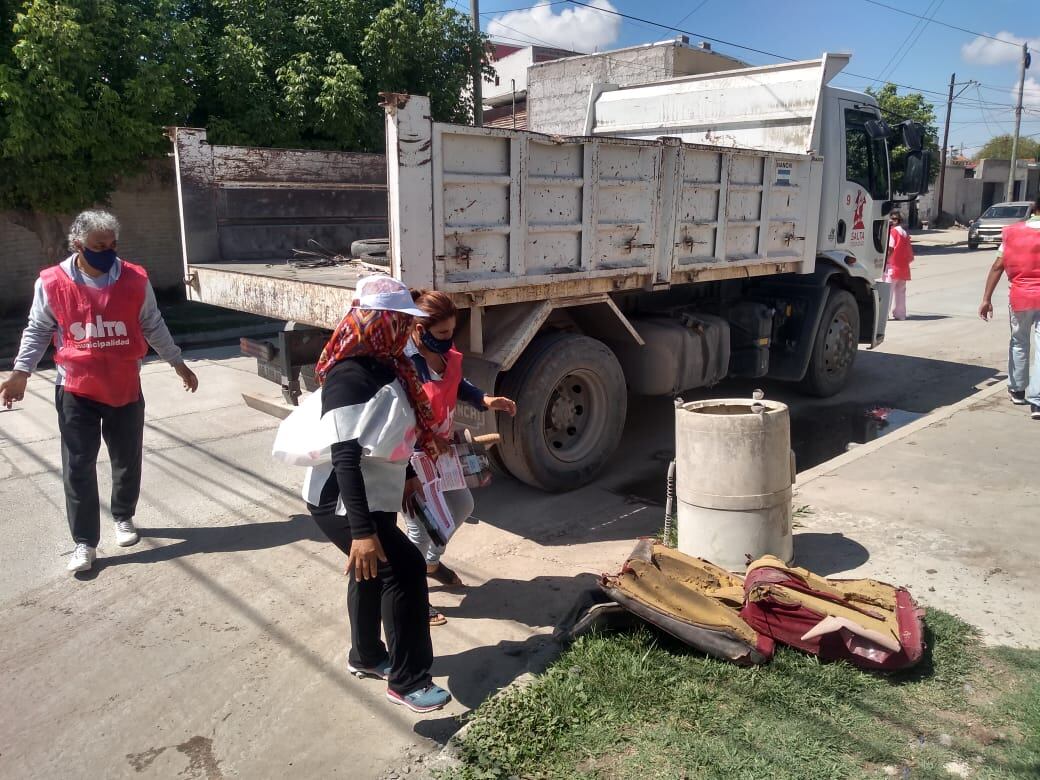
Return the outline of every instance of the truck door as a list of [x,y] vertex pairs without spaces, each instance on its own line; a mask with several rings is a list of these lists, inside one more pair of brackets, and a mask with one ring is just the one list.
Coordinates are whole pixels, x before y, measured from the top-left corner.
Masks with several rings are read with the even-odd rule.
[[850,101],[841,101],[844,130],[844,152],[845,174],[840,193],[836,246],[855,256],[857,262],[870,278],[878,278],[883,270],[887,245],[887,218],[882,215],[882,205],[889,197],[889,171],[886,142],[882,139],[872,139],[865,128],[867,121],[879,119],[877,113]]

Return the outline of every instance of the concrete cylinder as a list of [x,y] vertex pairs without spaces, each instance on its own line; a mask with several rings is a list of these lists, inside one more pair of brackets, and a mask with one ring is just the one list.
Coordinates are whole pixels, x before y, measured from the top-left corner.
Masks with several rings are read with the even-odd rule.
[[744,399],[717,399],[684,403],[676,407],[676,481],[678,505],[678,549],[683,553],[704,558],[728,570],[744,572],[748,555],[753,559],[769,553],[789,563],[793,560],[792,509],[792,487],[795,476],[794,457],[790,447],[790,423],[787,405],[778,402]]

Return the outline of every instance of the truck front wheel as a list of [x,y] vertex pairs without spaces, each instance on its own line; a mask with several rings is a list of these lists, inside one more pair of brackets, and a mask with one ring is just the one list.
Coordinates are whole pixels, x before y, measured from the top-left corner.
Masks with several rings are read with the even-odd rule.
[[812,352],[806,374],[801,383],[801,389],[808,394],[820,397],[829,397],[840,391],[847,382],[853,368],[857,352],[858,335],[860,331],[859,310],[853,295],[847,291],[835,288],[830,292],[812,348]]
[[588,483],[596,477],[620,442],[627,411],[627,391],[623,372],[614,354],[603,344],[595,339],[571,333],[553,332],[538,336],[502,380],[501,393],[516,400],[518,411],[514,419],[499,415],[501,440],[498,450],[503,464],[513,476],[530,485],[551,492],[573,489]]

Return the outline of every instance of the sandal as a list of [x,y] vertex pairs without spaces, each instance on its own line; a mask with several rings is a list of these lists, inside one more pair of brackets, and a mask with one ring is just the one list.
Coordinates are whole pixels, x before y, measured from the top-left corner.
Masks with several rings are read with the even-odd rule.
[[438,610],[431,605],[429,607],[429,626],[438,626],[446,624],[447,620],[445,616],[438,611]]
[[443,585],[451,587],[458,587],[464,585],[456,572],[442,563],[438,563],[438,567],[431,572],[427,570],[427,577]]

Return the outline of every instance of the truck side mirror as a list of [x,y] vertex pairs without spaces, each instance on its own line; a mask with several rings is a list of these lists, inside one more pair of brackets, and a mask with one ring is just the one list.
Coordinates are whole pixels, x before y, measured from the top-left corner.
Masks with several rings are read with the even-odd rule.
[[885,140],[892,136],[892,128],[883,120],[875,119],[864,122],[864,128],[868,136],[873,140]]
[[903,188],[912,199],[928,192],[929,185],[931,154],[929,151],[911,151],[907,152],[903,182]]
[[923,146],[923,128],[921,124],[911,121],[902,122],[902,131],[904,143],[911,152],[917,152],[922,150]]

